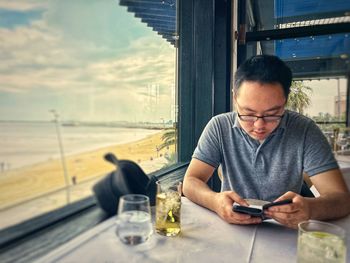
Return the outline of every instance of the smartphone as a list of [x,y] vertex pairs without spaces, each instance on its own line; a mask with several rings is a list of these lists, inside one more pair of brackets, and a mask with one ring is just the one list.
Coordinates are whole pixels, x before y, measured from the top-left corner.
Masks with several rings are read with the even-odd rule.
[[248,214],[252,216],[258,217],[262,217],[263,213],[263,211],[261,209],[238,205],[233,205],[233,211],[236,212],[242,213],[244,214]]
[[283,200],[275,202],[269,203],[264,205],[263,208],[264,210],[269,208],[270,207],[275,206],[288,204],[292,203],[292,199],[286,199],[284,200]]
[[285,199],[287,200],[283,200],[266,204],[264,205],[260,208],[243,206],[236,204],[233,205],[233,211],[236,212],[247,214],[252,215],[250,216],[260,217],[264,218],[264,210],[269,208],[270,207],[275,206],[288,204],[292,203],[292,199]]

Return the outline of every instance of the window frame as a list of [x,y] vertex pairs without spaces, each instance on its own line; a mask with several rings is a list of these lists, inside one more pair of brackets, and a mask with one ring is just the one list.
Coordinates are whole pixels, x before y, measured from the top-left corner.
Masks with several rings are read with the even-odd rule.
[[[301,37],[310,36],[315,36],[331,34],[345,33],[349,32],[350,24],[349,22],[345,23],[339,23],[322,25],[318,25],[301,27],[282,29],[276,29],[257,31],[251,31],[247,32],[246,17],[246,11],[247,0],[238,0],[238,6],[237,21],[240,30],[236,33],[239,37],[237,44],[237,56],[238,66],[251,55],[247,55],[247,43],[268,40],[280,40],[284,39]],[[346,127],[350,127],[350,101],[349,103],[350,95],[350,72],[345,72],[340,75],[336,75],[336,77],[343,77],[347,79],[346,102],[346,118],[345,122],[340,123],[345,123]],[[300,79],[302,77],[308,77],[306,76],[297,76],[296,79]]]
[[[231,74],[232,22],[232,6],[231,1],[221,0],[178,0],[177,5],[178,18],[177,23],[179,38],[177,69],[178,74],[177,85],[179,113],[178,126],[178,163],[168,168],[149,174],[157,176],[161,180],[169,180],[182,179],[199,137],[207,122],[215,115],[232,110]],[[69,240],[65,240],[60,243],[56,241],[50,245],[45,237],[45,233],[51,233],[60,229],[64,229],[66,225],[75,220],[83,213],[96,210],[100,211],[93,196],[89,197],[66,206],[25,221],[16,225],[0,230],[0,251],[11,251],[19,246],[27,249],[31,242],[40,243],[44,247],[38,252],[25,252],[27,257],[32,259],[38,257]],[[68,238],[72,238],[93,225],[107,219],[99,212],[86,224],[85,228],[75,232]],[[216,177],[209,182],[210,186],[216,189],[221,185]]]
[[179,162],[189,161],[202,131],[210,118],[220,113],[226,112],[232,110],[231,73],[231,58],[232,36],[231,22],[232,23],[231,1],[218,0],[214,1],[206,0],[179,0],[179,55],[178,60],[179,66],[178,71],[179,95],[178,99],[179,103]]

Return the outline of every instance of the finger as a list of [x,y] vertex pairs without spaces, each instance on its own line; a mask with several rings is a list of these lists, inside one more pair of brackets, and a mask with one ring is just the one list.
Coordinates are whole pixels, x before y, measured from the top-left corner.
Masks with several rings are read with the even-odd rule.
[[273,214],[275,215],[270,215],[269,217],[275,220],[283,225],[287,226],[291,226],[294,225],[294,221],[296,221],[292,218],[291,217],[289,213],[288,215],[282,214],[284,215],[280,214]]
[[299,222],[306,220],[304,219],[306,218],[302,215],[304,214],[296,213],[291,214],[281,213],[274,213],[276,214],[269,216],[280,223],[289,227],[296,228]]
[[296,204],[292,203],[294,204],[286,204],[277,206],[269,207],[266,212],[273,212],[290,213],[294,213],[300,210],[300,204]]
[[232,214],[232,218],[234,218],[236,220],[248,220],[252,218],[253,217],[247,214],[236,212],[232,212],[233,216]]
[[272,218],[278,220],[276,219],[281,220],[290,220],[295,217],[296,217],[296,213],[292,213],[276,212],[268,212],[270,213],[266,213],[266,215]]
[[231,210],[230,219],[231,222],[247,222],[256,223],[261,221],[262,220],[258,217],[254,217],[250,215],[242,213],[236,212],[235,212]]
[[278,207],[279,206],[269,208],[269,209],[264,212],[267,216],[276,219],[274,218],[286,219],[290,218],[290,217],[299,213],[300,213],[301,209],[296,205],[292,204],[290,205],[285,205]]
[[284,200],[289,199],[293,199],[297,194],[293,192],[289,191],[285,193],[279,197],[275,200],[273,201],[275,202]]
[[223,211],[219,212],[219,213],[222,218],[226,221],[230,223],[237,221],[249,220],[251,217],[250,215],[242,213],[237,213],[232,210],[232,205],[228,205],[224,207],[223,205],[222,210]]
[[292,213],[300,211],[304,209],[305,205],[305,199],[301,196],[297,194],[293,193],[294,195],[293,199],[291,204],[280,205],[278,206],[273,206],[269,208],[268,207],[268,211],[273,212],[279,212]]
[[237,203],[244,206],[249,206],[249,205],[246,200],[241,197],[235,192],[234,193],[233,191],[229,193],[230,198],[236,202]]

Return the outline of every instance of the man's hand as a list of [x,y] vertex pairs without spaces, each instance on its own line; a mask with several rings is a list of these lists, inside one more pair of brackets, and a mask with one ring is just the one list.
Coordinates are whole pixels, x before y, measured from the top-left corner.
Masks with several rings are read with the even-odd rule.
[[193,158],[185,174],[183,185],[183,194],[192,201],[215,212],[224,220],[229,223],[240,224],[254,224],[262,222],[260,218],[252,217],[249,215],[233,212],[233,203],[236,202],[242,205],[248,206],[248,203],[236,193],[232,191],[228,191],[217,193],[210,189],[207,183],[215,170],[214,167],[202,161]]
[[307,199],[293,192],[289,191],[275,200],[275,202],[287,199],[292,199],[293,203],[284,205],[269,207],[265,213],[266,215],[274,219],[282,224],[287,226],[291,228],[297,228],[298,224],[303,221],[310,219],[311,215],[309,204]]
[[252,217],[252,216],[240,213],[233,212],[232,208],[234,202],[244,206],[248,206],[248,203],[243,199],[236,193],[232,191],[227,191],[223,192],[217,193],[215,203],[216,203],[215,212],[224,220],[229,223],[238,224],[254,224],[261,223],[261,218],[256,217]]

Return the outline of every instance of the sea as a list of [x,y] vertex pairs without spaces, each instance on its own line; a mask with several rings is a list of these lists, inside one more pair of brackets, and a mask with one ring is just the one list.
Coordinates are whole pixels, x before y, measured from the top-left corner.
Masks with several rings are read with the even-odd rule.
[[83,126],[75,125],[63,126],[61,125],[57,127],[55,122],[0,122],[0,172],[18,168],[54,159],[60,158],[60,151],[59,136],[65,156],[94,150],[108,146],[136,141],[159,132],[159,129],[126,128],[102,126]]

